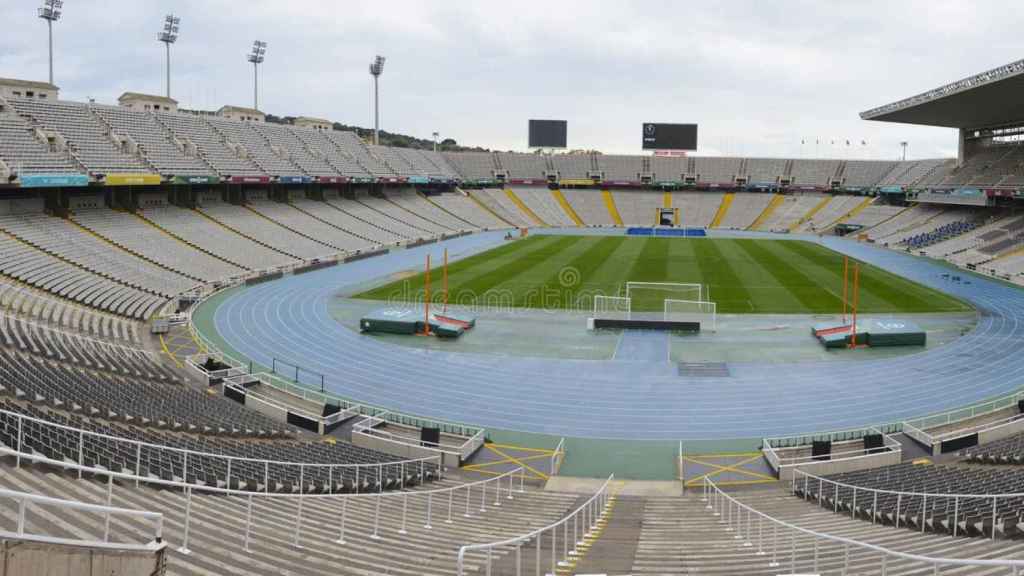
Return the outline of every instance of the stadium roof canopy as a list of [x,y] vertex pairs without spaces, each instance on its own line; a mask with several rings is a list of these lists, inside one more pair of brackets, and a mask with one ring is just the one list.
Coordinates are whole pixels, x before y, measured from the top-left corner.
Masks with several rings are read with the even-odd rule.
[[1004,126],[1024,121],[1024,59],[1014,62],[914,96],[861,113],[861,119],[870,120],[969,129]]

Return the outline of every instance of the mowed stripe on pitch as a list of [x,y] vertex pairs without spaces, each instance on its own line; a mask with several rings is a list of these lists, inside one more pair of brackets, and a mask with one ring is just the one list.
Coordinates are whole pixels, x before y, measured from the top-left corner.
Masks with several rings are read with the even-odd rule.
[[[949,296],[939,293],[868,264],[851,260],[851,265],[858,262],[861,266],[860,279],[860,309],[867,312],[884,312],[901,311],[906,312],[929,311],[960,311],[970,309],[967,305]],[[806,259],[810,263],[821,267],[831,278],[831,282],[838,286],[837,291],[842,289],[842,256],[836,253],[809,243],[788,241],[779,243],[784,247]],[[852,285],[852,274],[849,279]]]
[[[462,304],[484,304],[540,308],[568,308],[592,306],[593,294],[624,295],[625,282],[699,283],[710,287],[711,297],[720,313],[836,313],[842,308],[842,257],[822,246],[798,240],[634,238],[620,236],[533,236],[452,263],[449,268],[449,301]],[[861,271],[861,311],[874,312],[956,311],[970,309],[963,302],[866,264]],[[387,299],[395,293],[422,298],[423,277],[422,273],[358,295],[362,298]],[[664,298],[672,295],[651,293],[634,297],[634,311],[662,311]],[[434,269],[433,294],[440,298],[440,270]]]
[[[750,240],[740,240],[737,244],[752,257],[764,265],[766,270],[775,278],[777,284],[790,292],[802,305],[806,310],[815,313],[834,311],[841,307],[841,300],[833,297],[823,291],[821,287],[805,274],[788,263],[774,251],[762,246],[760,241]],[[779,307],[766,310],[770,312],[793,312],[797,311]]]

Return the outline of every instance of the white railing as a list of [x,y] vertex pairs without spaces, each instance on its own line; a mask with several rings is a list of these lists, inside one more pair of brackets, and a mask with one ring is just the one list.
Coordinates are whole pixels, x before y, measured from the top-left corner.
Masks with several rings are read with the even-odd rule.
[[551,456],[549,471],[551,476],[556,476],[559,474],[562,463],[565,457],[565,439],[563,436],[560,440]]
[[246,388],[245,384],[256,381],[283,394],[294,397],[297,402],[316,402],[269,384],[270,376],[264,372],[256,374],[237,374],[223,378],[223,386],[246,396],[246,402],[257,401],[281,415],[281,422],[287,422],[286,414],[290,412],[317,423],[319,427],[318,433],[323,434],[328,432],[327,427],[357,416],[359,412],[359,406],[339,407],[338,411],[325,417],[317,412],[310,412],[307,407],[287,402]]
[[[569,558],[579,555],[579,547],[596,528],[607,512],[610,504],[609,487],[615,476],[611,475],[592,496],[575,510],[557,522],[520,536],[496,542],[464,545],[458,550],[457,565],[457,576],[465,576],[465,556],[471,552],[486,552],[485,568],[486,574],[491,575],[495,549],[515,546],[515,555],[516,575],[520,576],[522,572],[522,552],[525,545],[533,540],[535,551],[534,563],[536,576],[543,576],[547,574],[557,574],[558,567],[567,565]],[[542,567],[541,550],[546,534],[550,534],[550,571]],[[563,532],[559,542],[559,531]]]
[[981,422],[977,424],[935,435],[920,429],[908,423],[903,423],[903,433],[926,446],[932,447],[934,452],[935,446],[947,441],[975,434],[994,431],[1009,425],[1021,422],[1024,417],[1020,414],[1014,414],[1010,416],[987,422]]
[[[364,406],[356,406],[355,410],[366,417],[354,424],[351,433],[382,439],[392,444],[454,456],[458,463],[469,459],[471,455],[485,443],[485,430],[458,424],[406,415]],[[377,428],[388,424],[418,429],[423,427],[438,428],[443,435],[457,436],[466,439],[458,444],[441,444],[435,447],[424,446],[419,439],[403,434],[394,434]]]
[[[0,539],[16,539],[49,544],[68,545],[129,551],[155,551],[163,548],[163,514],[155,512],[114,507],[107,505],[92,504],[9,490],[0,488],[0,499],[16,501],[17,507],[16,529],[12,532],[0,530]],[[75,538],[57,537],[29,531],[26,525],[27,508],[30,504],[35,506],[60,510],[74,510],[99,514],[103,516],[104,528],[102,540],[91,540],[84,538]],[[143,544],[132,542],[110,542],[110,519],[116,516],[133,518],[153,522],[152,537],[149,543]]]
[[970,406],[905,421],[902,425],[910,424],[915,428],[923,431],[940,426],[944,426],[968,420],[996,412],[1007,408],[1016,407],[1018,401],[1024,399],[1024,389]]
[[0,419],[15,419],[11,424],[17,432],[13,453],[19,463],[26,451],[26,434],[31,432],[30,427],[35,426],[76,436],[78,441],[73,462],[85,468],[86,439],[102,441],[105,449],[135,456],[134,476],[142,476],[142,460],[158,460],[165,457],[179,467],[175,472],[187,484],[190,462],[200,462],[206,468],[214,467],[225,471],[224,481],[229,488],[237,477],[232,474],[245,467],[263,471],[263,492],[271,493],[270,482],[290,475],[299,477],[299,485],[304,491],[307,481],[323,480],[329,492],[333,492],[336,486],[341,486],[347,474],[357,488],[362,480],[376,478],[378,491],[383,491],[385,471],[398,473],[403,489],[407,472],[419,472],[422,479],[428,465],[434,467],[440,476],[444,470],[442,459],[438,456],[374,463],[331,464],[314,462],[291,462],[242,457],[177,448],[109,435],[71,427],[0,409]]
[[[49,458],[43,455],[22,453],[0,445],[0,456],[15,456],[19,467],[22,460],[63,469],[105,478],[108,505],[113,499],[114,486],[132,483],[147,484],[164,489],[180,489],[185,495],[182,543],[177,551],[188,555],[194,493],[245,498],[246,504],[246,516],[242,540],[243,549],[248,553],[254,525],[253,500],[295,502],[291,539],[294,546],[301,547],[301,536],[304,524],[303,509],[307,502],[334,504],[341,507],[338,530],[338,544],[345,545],[349,502],[367,502],[374,510],[363,514],[372,515],[373,531],[370,537],[376,539],[380,538],[382,507],[386,502],[393,510],[401,508],[401,517],[396,532],[402,535],[407,533],[410,503],[424,510],[426,522],[423,529],[432,529],[432,521],[444,515],[444,524],[452,524],[457,517],[472,518],[475,512],[485,513],[489,502],[492,508],[500,508],[502,499],[513,500],[513,493],[524,493],[524,470],[520,467],[500,475],[475,482],[431,490],[381,492],[357,494],[324,494],[264,493],[192,484],[86,466]],[[323,525],[320,520],[308,520],[310,530],[320,529]],[[266,528],[278,531],[283,527],[272,521]],[[493,493],[493,502],[488,494]],[[518,476],[518,489],[515,481]]]
[[[757,549],[757,555],[766,557],[768,567],[779,568],[788,559],[788,573],[797,574],[798,542],[803,547],[799,555],[799,563],[804,565],[801,571],[819,573],[820,556],[831,554],[832,562],[841,558],[840,575],[868,573],[864,564],[877,560],[877,568],[871,568],[871,573],[887,575],[889,561],[900,560],[912,563],[913,567],[925,569],[930,568],[932,574],[940,574],[944,567],[964,566],[1004,568],[1006,573],[1016,576],[1024,571],[1024,560],[993,559],[941,558],[906,553],[851,539],[810,530],[772,517],[740,502],[723,491],[711,480],[705,477],[703,499],[707,508],[727,526],[727,531],[734,533],[734,539],[742,542],[742,547]],[[851,560],[861,565],[851,571]]]
[[[762,452],[769,465],[782,481],[791,478],[794,470],[801,468],[815,469],[825,474],[856,471],[901,462],[902,446],[898,440],[876,428],[861,429],[828,433],[820,435],[809,435],[784,438],[762,439]],[[815,440],[829,440],[837,450],[831,451],[827,458],[818,459],[809,452],[809,445]],[[868,434],[880,434],[884,440],[881,448],[869,449],[856,445]],[[796,455],[787,454],[787,451],[798,451]]]
[[[839,513],[840,490],[850,490],[851,516],[856,516],[857,500],[870,504],[872,523],[877,523],[882,516],[878,509],[880,501],[896,499],[896,505],[893,517],[894,526],[900,527],[901,514],[916,504],[920,504],[917,520],[922,533],[927,526],[925,519],[931,504],[933,510],[941,505],[953,505],[951,532],[953,536],[961,535],[958,521],[963,517],[981,517],[992,522],[990,537],[995,540],[998,532],[998,515],[1001,500],[1004,507],[1016,514],[1024,493],[998,494],[967,494],[933,493],[889,490],[846,484],[797,470],[792,480],[791,491],[795,494],[801,489],[805,500],[809,498],[810,491],[817,488],[816,498],[819,505],[827,498],[831,497],[833,501],[833,511]],[[972,505],[976,511],[970,514],[969,509]]]

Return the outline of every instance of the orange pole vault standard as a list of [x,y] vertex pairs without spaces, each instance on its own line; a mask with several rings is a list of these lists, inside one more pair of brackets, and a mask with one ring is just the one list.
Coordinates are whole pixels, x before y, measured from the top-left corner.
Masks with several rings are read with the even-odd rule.
[[852,330],[851,349],[857,347],[857,317],[859,302],[859,264],[856,264],[854,268],[853,293],[852,320]]
[[849,260],[848,256],[844,256],[843,287],[843,305],[842,322],[844,326],[846,324],[848,301],[848,276]]
[[430,287],[431,273],[431,264],[430,255],[427,253],[426,260],[425,285],[425,299],[424,297],[425,314],[424,335],[429,335],[431,334],[429,322],[430,316],[430,307],[431,291]]

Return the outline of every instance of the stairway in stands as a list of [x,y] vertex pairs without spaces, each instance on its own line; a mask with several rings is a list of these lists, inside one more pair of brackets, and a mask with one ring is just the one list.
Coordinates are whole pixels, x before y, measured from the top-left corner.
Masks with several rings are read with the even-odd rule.
[[[682,497],[647,498],[644,503],[637,547],[631,571],[604,570],[599,566],[588,566],[588,573],[659,575],[719,574],[723,575],[840,574],[844,561],[844,551],[839,544],[821,543],[817,548],[818,563],[815,571],[815,546],[809,537],[792,539],[789,532],[779,530],[773,544],[773,531],[770,523],[758,524],[755,516],[747,526],[747,514],[740,516],[740,530],[731,529],[726,523],[729,515],[717,516],[705,506],[699,490]],[[994,541],[917,533],[849,518],[801,500],[781,488],[740,491],[733,494],[738,500],[772,517],[816,532],[839,536],[895,550],[926,556],[945,557],[998,558],[1019,557],[1024,550],[1024,542],[1013,540]],[[880,556],[851,548],[849,554],[849,574],[880,574]],[[931,574],[931,569],[890,558],[887,563],[888,574]],[[948,567],[941,574],[979,575],[977,569]]]
[[[501,502],[498,508],[488,498],[485,511],[475,496],[465,518],[460,497],[452,524],[446,522],[448,499],[440,496],[433,501],[432,517],[421,498],[409,501],[405,510],[401,498],[387,497],[378,511],[374,497],[349,499],[346,506],[338,496],[306,501],[301,509],[296,498],[252,498],[253,525],[248,550],[245,546],[248,499],[244,496],[221,497],[194,492],[191,503],[180,491],[154,489],[114,483],[111,505],[164,513],[164,540],[169,546],[167,574],[174,576],[248,576],[254,574],[286,574],[307,576],[366,576],[382,574],[410,576],[446,576],[454,574],[458,546],[468,542],[511,537],[554,522],[568,513],[577,496],[529,489]],[[80,480],[39,467],[14,468],[8,461],[0,466],[0,488],[25,491],[61,498],[97,503],[107,502],[107,485],[90,479]],[[26,522],[48,533],[101,537],[104,521],[93,513],[78,511],[55,513],[50,509],[29,508]],[[115,538],[132,539],[136,534],[149,533],[140,522],[113,516],[109,524]],[[0,502],[0,520],[16,516],[16,506],[8,500]],[[187,511],[190,515],[188,555],[180,551],[185,535],[183,519]],[[481,573],[482,555],[476,552],[468,561],[471,573]],[[457,484],[452,479],[430,484],[431,490]],[[499,550],[498,559],[510,552]],[[302,519],[297,533],[296,520]]]

